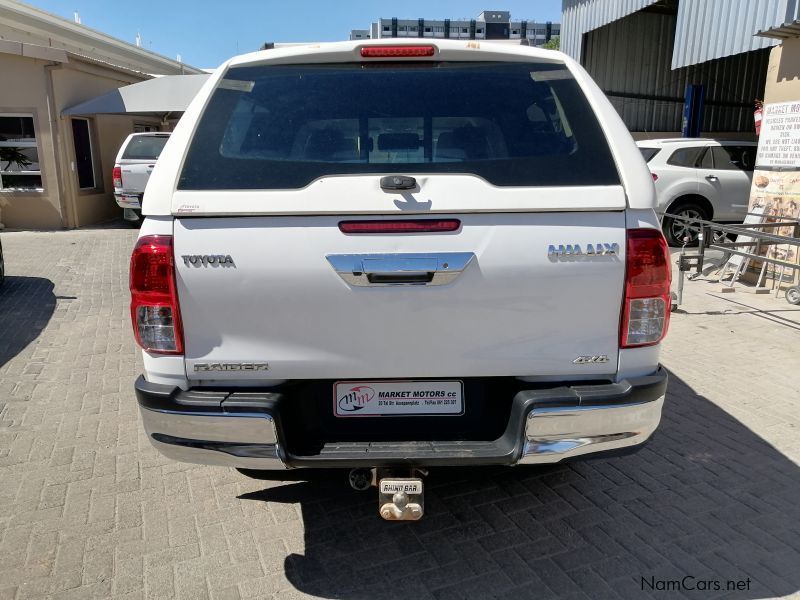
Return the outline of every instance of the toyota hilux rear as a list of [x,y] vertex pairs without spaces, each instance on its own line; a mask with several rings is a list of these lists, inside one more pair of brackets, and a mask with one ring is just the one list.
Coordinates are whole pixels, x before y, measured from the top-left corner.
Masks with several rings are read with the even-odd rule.
[[422,515],[420,469],[443,465],[550,463],[592,453],[636,448],[650,438],[660,419],[667,377],[658,364],[659,347],[668,325],[670,272],[667,249],[654,212],[654,189],[644,161],[614,109],[580,66],[563,54],[518,46],[438,40],[431,43],[392,40],[327,44],[266,51],[235,58],[218,69],[188,109],[161,155],[144,195],[145,220],[131,260],[132,320],[146,369],[135,386],[147,435],[160,452],[177,460],[252,469],[350,467],[354,487],[378,484],[384,518],[413,519]]

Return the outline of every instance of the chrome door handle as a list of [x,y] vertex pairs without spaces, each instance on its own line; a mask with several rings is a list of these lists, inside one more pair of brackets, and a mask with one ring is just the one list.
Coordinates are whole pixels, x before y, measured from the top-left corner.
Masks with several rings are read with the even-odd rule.
[[705,176],[706,179],[710,181],[717,181],[718,179],[719,178],[715,175],[712,174],[710,175]]
[[464,271],[474,257],[474,253],[466,252],[443,253],[371,254],[347,254],[326,256],[327,260],[342,279],[349,284],[355,286],[427,285],[444,285],[452,282]]
[[400,284],[415,285],[425,285],[433,282],[435,272],[431,271],[425,272],[384,273],[366,273],[366,278],[370,285],[396,285]]

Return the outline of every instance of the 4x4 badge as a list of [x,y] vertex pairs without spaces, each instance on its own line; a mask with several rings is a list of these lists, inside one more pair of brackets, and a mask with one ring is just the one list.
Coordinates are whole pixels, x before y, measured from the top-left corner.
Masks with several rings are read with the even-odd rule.
[[578,356],[575,360],[571,361],[575,364],[585,364],[604,363],[608,363],[609,359],[607,355],[588,355],[584,356]]

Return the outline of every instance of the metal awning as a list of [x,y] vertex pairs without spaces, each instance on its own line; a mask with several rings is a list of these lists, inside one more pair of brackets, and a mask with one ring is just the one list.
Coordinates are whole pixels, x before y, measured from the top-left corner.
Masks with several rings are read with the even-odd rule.
[[766,30],[757,32],[755,35],[761,37],[777,39],[786,39],[800,37],[800,20],[794,20]]
[[130,114],[146,116],[158,116],[165,120],[171,113],[183,113],[210,75],[207,74],[195,74],[191,75],[167,75],[125,86],[63,110],[62,116],[106,114]]

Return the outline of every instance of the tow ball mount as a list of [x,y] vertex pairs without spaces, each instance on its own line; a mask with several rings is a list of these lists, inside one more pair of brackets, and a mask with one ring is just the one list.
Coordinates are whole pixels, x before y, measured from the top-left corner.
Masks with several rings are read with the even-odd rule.
[[423,516],[424,510],[423,482],[421,478],[410,477],[406,478],[391,477],[378,480],[378,487],[379,494],[378,498],[379,512],[383,519],[392,521],[397,520],[418,520]]
[[374,486],[378,487],[378,507],[380,516],[385,520],[394,521],[411,521],[418,520],[424,515],[424,487],[422,478],[428,472],[420,469],[403,470],[389,469],[355,469],[350,472],[349,478],[350,484],[354,489],[362,491]]

